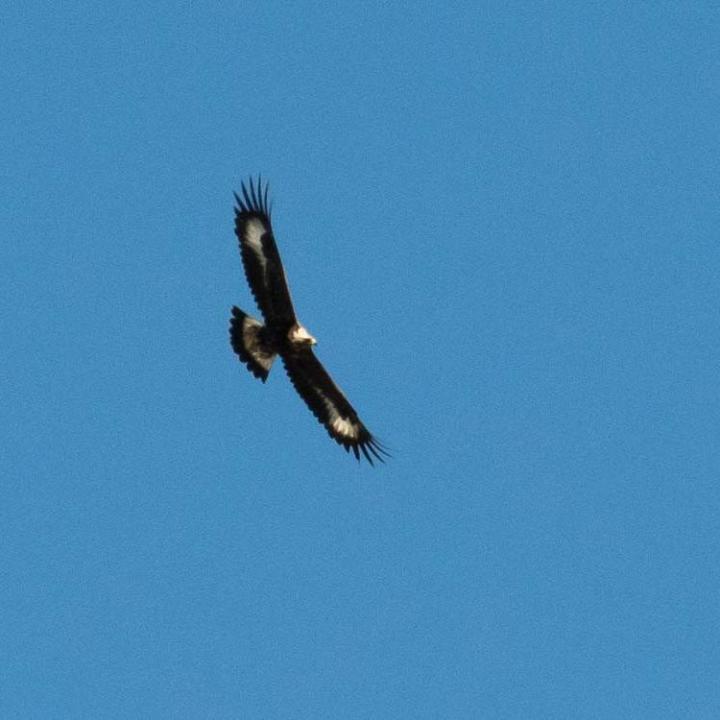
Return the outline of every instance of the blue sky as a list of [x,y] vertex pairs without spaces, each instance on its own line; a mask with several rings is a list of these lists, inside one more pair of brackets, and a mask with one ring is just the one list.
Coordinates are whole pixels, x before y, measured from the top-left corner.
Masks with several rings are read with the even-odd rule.
[[[720,712],[720,541],[718,347],[720,340],[718,9],[702,3],[212,3],[29,3],[3,9],[0,53],[1,243],[0,524],[0,713],[3,718],[716,718]],[[327,438],[277,366],[264,387],[237,362],[227,340],[231,304],[257,314],[242,273],[232,222],[232,191],[257,171],[271,182],[274,227],[300,317],[319,341],[318,354],[372,430],[393,449],[394,459],[380,469],[358,464]]]

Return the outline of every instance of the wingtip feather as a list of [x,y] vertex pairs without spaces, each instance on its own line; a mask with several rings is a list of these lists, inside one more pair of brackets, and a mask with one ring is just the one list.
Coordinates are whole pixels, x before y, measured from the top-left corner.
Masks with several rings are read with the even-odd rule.
[[242,197],[236,192],[233,193],[237,205],[236,210],[237,213],[255,213],[264,214],[269,220],[271,213],[271,202],[269,199],[269,183],[266,181],[263,186],[262,174],[258,174],[256,181],[252,175],[246,180],[241,181],[241,191]]

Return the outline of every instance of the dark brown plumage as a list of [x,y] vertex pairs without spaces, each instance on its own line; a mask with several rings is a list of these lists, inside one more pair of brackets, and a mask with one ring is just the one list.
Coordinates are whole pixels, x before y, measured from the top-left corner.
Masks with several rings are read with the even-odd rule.
[[249,316],[237,307],[233,307],[230,323],[230,336],[233,350],[254,375],[265,382],[275,359],[279,354],[293,386],[333,439],[360,459],[360,452],[373,465],[373,458],[382,461],[387,452],[360,420],[355,410],[329,375],[312,350],[315,340],[297,320],[281,260],[273,234],[268,203],[268,186],[258,178],[257,186],[250,180],[247,187],[242,183],[242,198],[236,194],[235,229],[240,245],[241,255],[248,284],[264,319],[264,324]]

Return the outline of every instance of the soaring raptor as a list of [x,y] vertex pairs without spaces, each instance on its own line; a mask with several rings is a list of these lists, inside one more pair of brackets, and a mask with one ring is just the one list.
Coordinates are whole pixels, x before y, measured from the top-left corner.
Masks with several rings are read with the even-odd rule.
[[272,231],[268,201],[268,184],[263,187],[260,177],[255,185],[251,177],[247,187],[242,183],[242,198],[235,194],[235,232],[239,241],[246,278],[265,323],[260,322],[234,306],[230,323],[230,338],[233,349],[240,359],[255,376],[265,382],[276,357],[280,356],[290,379],[296,390],[331,437],[359,460],[361,452],[372,466],[373,458],[382,461],[387,452],[360,420],[357,413],[314,354],[312,347],[317,341],[298,321],[292,302],[284,270]]

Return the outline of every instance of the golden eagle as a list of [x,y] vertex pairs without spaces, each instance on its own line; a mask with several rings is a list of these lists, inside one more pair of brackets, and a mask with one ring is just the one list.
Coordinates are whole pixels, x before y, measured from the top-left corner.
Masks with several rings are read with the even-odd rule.
[[382,461],[387,452],[360,420],[356,412],[315,355],[312,349],[317,340],[298,322],[292,302],[285,274],[272,231],[268,201],[268,183],[263,187],[260,177],[255,185],[251,177],[247,187],[242,182],[242,199],[235,192],[235,232],[238,238],[247,281],[264,320],[265,325],[234,306],[230,323],[230,337],[233,350],[255,376],[265,382],[275,358],[279,355],[296,390],[331,437],[359,460],[361,451],[372,466],[373,458]]

